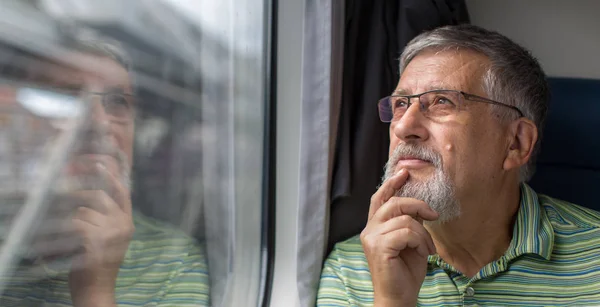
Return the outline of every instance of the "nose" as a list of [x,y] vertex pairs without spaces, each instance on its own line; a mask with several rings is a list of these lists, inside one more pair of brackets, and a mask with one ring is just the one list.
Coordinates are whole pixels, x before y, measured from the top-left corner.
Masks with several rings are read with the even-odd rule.
[[421,109],[421,103],[414,101],[399,120],[392,124],[391,128],[395,136],[399,139],[405,142],[426,141],[429,136],[427,128],[423,125],[426,119]]
[[101,101],[101,96],[96,96],[94,97],[90,97],[89,103],[91,103],[90,108],[90,124],[89,126],[90,130],[95,131],[101,133],[105,133],[109,131],[110,125],[110,117],[107,113]]

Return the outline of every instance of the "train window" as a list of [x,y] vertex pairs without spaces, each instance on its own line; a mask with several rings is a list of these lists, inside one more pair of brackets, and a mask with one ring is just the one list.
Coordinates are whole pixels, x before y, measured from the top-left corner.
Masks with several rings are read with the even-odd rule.
[[0,255],[0,306],[87,306],[92,303],[104,306],[257,306],[262,304],[267,266],[269,171],[269,95],[267,3],[259,0],[222,2],[161,0],[151,1],[83,1],[31,0],[0,3]]

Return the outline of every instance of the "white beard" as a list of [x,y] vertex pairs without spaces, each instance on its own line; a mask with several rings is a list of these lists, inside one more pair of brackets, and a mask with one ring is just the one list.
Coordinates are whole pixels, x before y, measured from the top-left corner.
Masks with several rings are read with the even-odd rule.
[[129,191],[131,191],[132,185],[132,181],[130,175],[130,170],[131,168],[127,160],[128,160],[126,154],[120,150],[117,151],[118,160],[120,171],[120,179],[123,186]]
[[385,166],[385,173],[383,181],[385,181],[394,175],[395,167],[400,157],[407,155],[414,156],[420,159],[430,161],[435,167],[435,173],[429,178],[423,181],[409,177],[406,183],[396,192],[395,196],[413,198],[423,201],[429,205],[429,207],[439,214],[438,223],[444,223],[455,219],[460,216],[460,206],[455,197],[455,189],[450,179],[443,171],[440,155],[427,148],[413,145],[402,144],[397,147]]

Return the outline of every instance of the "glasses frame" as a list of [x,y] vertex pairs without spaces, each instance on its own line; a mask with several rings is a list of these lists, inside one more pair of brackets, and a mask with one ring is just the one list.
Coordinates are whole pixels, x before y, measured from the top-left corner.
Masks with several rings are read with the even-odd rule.
[[[382,110],[386,108],[392,108],[390,101],[391,98],[396,97],[402,97],[408,99],[408,103],[407,110],[413,103],[410,101],[414,98],[418,98],[420,104],[420,97],[423,95],[434,92],[454,92],[459,94],[463,96],[465,100],[486,103],[506,107],[517,111],[520,117],[524,117],[523,112],[517,107],[483,97],[457,90],[436,89],[424,92],[419,94],[409,95],[393,95],[387,96],[383,98],[378,101],[378,109],[380,120],[384,122],[388,123],[393,121],[393,109],[392,112],[392,119],[388,120],[384,120],[382,117]],[[386,102],[389,106],[385,107]]]
[[1,82],[5,80],[0,79],[0,84],[6,84],[16,86],[14,87],[28,88],[37,90],[54,92],[61,93],[72,97],[76,97],[83,98],[83,102],[90,102],[86,99],[91,96],[100,96],[100,103],[104,106],[104,101],[105,97],[110,95],[121,96],[128,102],[128,107],[132,109],[132,115],[128,118],[122,118],[109,113],[112,121],[125,124],[134,121],[135,117],[136,95],[129,93],[100,92],[82,90],[66,89],[58,87],[46,86],[47,87],[42,86],[30,85],[26,83],[22,82]]
[[111,114],[109,116],[113,117],[115,121],[126,123],[133,121],[135,117],[135,111],[136,100],[135,102],[136,96],[129,93],[123,93],[101,92],[94,92],[81,90],[79,93],[84,95],[84,97],[91,96],[100,96],[101,103],[102,103],[104,108],[106,108],[104,99],[109,95],[120,96],[124,98],[128,103],[128,108],[133,109],[130,117],[126,118],[121,118]]

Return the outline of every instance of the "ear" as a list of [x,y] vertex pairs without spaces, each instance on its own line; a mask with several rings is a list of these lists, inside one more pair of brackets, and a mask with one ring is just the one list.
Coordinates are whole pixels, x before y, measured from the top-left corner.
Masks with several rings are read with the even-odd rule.
[[538,131],[536,125],[531,120],[524,118],[520,118],[509,124],[508,132],[509,130],[509,146],[507,150],[507,154],[503,166],[504,170],[510,170],[519,168],[527,163],[531,157],[533,150],[538,138]]

